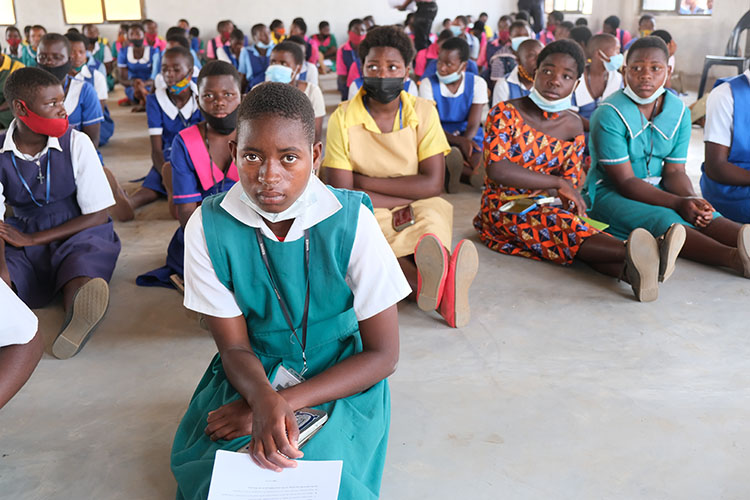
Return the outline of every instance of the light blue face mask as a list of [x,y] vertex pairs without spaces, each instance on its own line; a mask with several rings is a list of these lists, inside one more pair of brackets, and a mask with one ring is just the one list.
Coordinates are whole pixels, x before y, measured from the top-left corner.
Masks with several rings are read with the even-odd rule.
[[621,52],[610,57],[608,62],[605,58],[608,57],[600,49],[599,53],[602,58],[602,61],[606,70],[609,72],[617,71],[621,68],[624,61],[624,56]]
[[272,41],[267,42],[269,43],[264,43],[260,41],[256,41],[255,44],[256,48],[261,49],[268,49],[272,47],[274,45]]
[[560,99],[554,100],[547,99],[541,95],[535,86],[531,90],[529,97],[540,109],[549,113],[558,113],[572,107],[572,94]]
[[641,105],[645,105],[650,104],[657,100],[666,91],[664,86],[666,83],[668,76],[668,72],[664,82],[651,96],[644,98],[637,95],[627,83],[623,90],[624,94],[637,104]]
[[451,31],[455,37],[458,37],[462,35],[464,31],[460,26],[452,25],[451,24],[450,29]]
[[268,67],[265,73],[265,81],[270,82],[287,83],[285,84],[291,83],[293,74],[293,70],[287,66],[277,65],[279,64],[275,64],[268,66]]
[[460,79],[463,72],[458,71],[444,76],[439,73],[436,73],[438,79],[440,83],[447,85],[454,83]]
[[525,41],[530,39],[530,37],[528,36],[521,36],[517,37],[511,38],[511,47],[514,52],[517,52],[521,44]]

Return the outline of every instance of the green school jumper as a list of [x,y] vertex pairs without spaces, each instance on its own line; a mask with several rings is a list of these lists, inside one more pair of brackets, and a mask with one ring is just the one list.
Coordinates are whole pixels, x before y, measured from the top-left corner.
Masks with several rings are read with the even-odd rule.
[[[353,295],[345,279],[358,221],[361,203],[372,209],[369,198],[363,193],[332,189],[342,206],[338,212],[310,228],[310,304],[306,354],[308,361],[306,378],[310,378],[363,349],[353,305]],[[303,370],[301,346],[290,339],[291,334],[275,295],[260,253],[254,229],[236,219],[219,206],[226,193],[207,198],[202,204],[203,226],[212,264],[220,281],[232,292],[247,321],[250,343],[268,374],[280,362],[299,373]],[[304,460],[344,460],[339,499],[364,500],[378,498],[386,452],[390,418],[390,397],[387,381],[383,380],[364,392],[316,407],[329,413],[329,421],[303,448]],[[214,443],[204,432],[208,412],[241,397],[226,378],[221,359],[217,353],[202,378],[176,433],[171,456],[171,467],[178,484],[177,499],[206,499],[216,450],[236,451],[251,442],[250,436]],[[292,242],[273,241],[264,237],[269,259],[281,293],[288,303],[292,319],[300,334],[306,287],[303,238]]]

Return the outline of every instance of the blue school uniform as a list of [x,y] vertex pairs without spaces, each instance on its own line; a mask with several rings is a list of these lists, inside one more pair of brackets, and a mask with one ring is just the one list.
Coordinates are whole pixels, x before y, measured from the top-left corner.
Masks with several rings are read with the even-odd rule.
[[[106,145],[114,133],[115,125],[108,108],[106,104],[102,108],[103,119],[100,125],[99,147]],[[75,78],[80,79],[90,84],[96,90],[95,81],[95,76],[90,66],[84,66]],[[101,106],[101,98],[99,101]]]
[[[152,67],[151,78],[152,80],[156,79],[157,75],[161,73],[162,62],[162,58],[163,54],[161,52],[157,52],[154,57],[154,63]],[[199,59],[196,53],[191,49],[191,54],[193,57],[193,67],[199,71],[194,71],[193,81],[197,80],[197,72],[199,72],[202,67]]]
[[[0,135],[0,144],[4,145],[0,158],[0,183],[6,204],[13,208],[14,216],[7,219],[7,223],[22,232],[33,233],[59,226],[83,214],[77,198],[78,191],[71,148],[73,134],[80,134],[71,127],[59,139],[49,138],[47,147],[36,160],[30,161],[20,157],[7,147],[6,135],[14,128],[13,122],[8,131]],[[85,229],[67,238],[44,245],[36,245],[19,248],[9,245],[5,246],[5,257],[11,279],[20,298],[32,309],[48,305],[66,283],[77,277],[101,278],[110,281],[121,246],[110,219],[106,223]],[[76,140],[89,140],[79,136]]]
[[248,82],[247,91],[256,85],[265,81],[265,73],[270,61],[270,56],[273,46],[267,48],[265,56],[262,56],[254,44],[244,48],[240,55],[238,70],[240,73],[245,75]]
[[102,122],[104,118],[100,102],[92,83],[66,76],[63,86],[66,93],[64,103],[68,118],[69,125],[73,127],[77,130],[81,130],[83,126],[91,125]]
[[[465,72],[463,85],[464,91],[460,96],[452,97],[443,96],[440,90],[440,83],[436,74],[429,77],[433,92],[433,98],[436,103],[438,112],[443,129],[448,133],[458,132],[462,134],[465,132],[468,126],[468,119],[474,98],[474,78],[480,78],[472,73]],[[473,139],[476,149],[481,150],[484,137],[481,125]]]
[[231,63],[237,70],[239,67],[239,59],[231,50],[229,46],[223,46],[216,49],[217,59],[222,60]]
[[[197,87],[191,83],[192,96],[182,108],[177,108],[170,99],[166,89],[157,89],[154,93],[147,96],[146,103],[147,120],[149,129],[149,135],[162,135],[162,152],[165,161],[169,161],[173,140],[180,131],[201,121],[202,117],[196,101]],[[167,195],[163,186],[161,175],[153,165],[143,182],[143,186],[159,193]]]
[[[746,103],[750,102],[750,81],[745,73],[726,80],[731,89],[733,100],[733,124],[731,145],[728,158],[728,162],[746,170],[750,170],[750,106]],[[730,219],[742,223],[750,223],[750,186],[735,186],[722,184],[710,178],[705,172],[705,164],[703,164],[700,185],[703,197],[713,205],[717,210]]]
[[[127,68],[128,72],[128,79],[140,79],[145,82],[151,79],[154,63],[159,50],[145,44],[143,54],[140,59],[135,59],[132,46],[124,47],[119,51],[117,62],[119,68]],[[126,86],[125,93],[130,101],[134,101],[134,92],[132,86]]]
[[[429,61],[425,67],[425,69],[421,79],[427,78],[432,76],[437,73],[437,59]],[[470,73],[478,75],[479,71],[478,67],[475,61],[470,59],[467,63],[466,69],[466,73]]]

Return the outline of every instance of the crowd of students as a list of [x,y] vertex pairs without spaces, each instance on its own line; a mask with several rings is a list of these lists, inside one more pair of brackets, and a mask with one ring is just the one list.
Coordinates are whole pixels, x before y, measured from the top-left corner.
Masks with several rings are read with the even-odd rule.
[[[646,14],[640,19],[638,37],[631,36],[614,16],[605,19],[600,33],[591,33],[584,18],[570,24],[561,12],[550,12],[545,29],[535,32],[522,12],[499,18],[494,33],[485,14],[446,19],[419,51],[415,50],[413,16],[400,26],[377,26],[372,16],[350,20],[347,41],[340,46],[325,20],[310,37],[304,19],[294,18],[287,34],[283,21],[252,25],[247,35],[229,19],[217,23],[217,35],[205,43],[184,18],[161,38],[154,20],[123,25],[111,44],[90,24],[58,35],[38,26],[8,29],[0,66],[0,122],[4,128],[0,158],[0,201],[12,211],[0,224],[0,306],[7,321],[0,325],[0,408],[23,384],[43,354],[33,308],[44,307],[61,291],[66,315],[51,352],[62,360],[76,354],[103,318],[109,304],[109,285],[121,247],[111,219],[132,220],[138,208],[163,196],[179,226],[169,243],[165,266],[137,277],[138,285],[174,287],[184,292],[185,307],[201,314],[220,351],[209,366],[176,433],[171,459],[180,498],[205,498],[215,451],[245,448],[259,466],[280,471],[300,457],[294,411],[306,406],[328,411],[330,421],[303,450],[308,459],[344,459],[341,498],[378,498],[390,418],[387,379],[398,361],[398,301],[413,300],[424,311],[436,311],[454,328],[470,322],[469,289],[478,270],[478,251],[469,239],[453,244],[453,208],[442,192],[456,192],[463,182],[481,190],[474,225],[483,244],[497,252],[567,265],[576,260],[630,284],[638,301],[656,300],[660,283],[672,276],[679,256],[750,275],[750,147],[746,98],[750,97],[750,72],[719,83],[708,99],[701,198],[684,172],[691,129],[690,111],[669,86],[677,43]],[[125,89],[119,104],[147,114],[151,166],[138,190],[126,194],[99,153],[116,131],[106,103],[115,83]],[[329,118],[324,151],[322,126],[326,111],[318,75],[334,72],[342,102]],[[280,368],[302,375],[298,384],[275,391],[269,382]]]

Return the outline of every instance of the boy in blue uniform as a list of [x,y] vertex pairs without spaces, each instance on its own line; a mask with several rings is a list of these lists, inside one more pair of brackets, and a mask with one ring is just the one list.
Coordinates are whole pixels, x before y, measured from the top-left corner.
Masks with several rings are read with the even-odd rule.
[[239,61],[245,45],[245,36],[241,29],[234,29],[230,36],[230,41],[229,45],[218,47],[216,50],[217,59],[229,63],[233,65],[235,69],[239,69]]
[[251,30],[251,34],[254,40],[254,44],[247,46],[240,54],[238,71],[244,76],[243,81],[243,87],[247,90],[264,81],[265,77],[265,72],[268,67],[270,58],[270,53],[275,44],[272,42],[270,31],[264,24],[255,24]]

